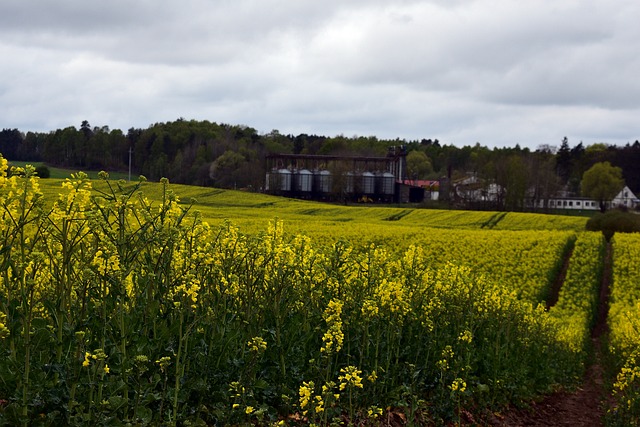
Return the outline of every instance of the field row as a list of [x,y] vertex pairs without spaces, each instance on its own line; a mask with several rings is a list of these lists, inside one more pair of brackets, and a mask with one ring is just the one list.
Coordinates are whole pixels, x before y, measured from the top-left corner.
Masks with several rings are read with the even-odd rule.
[[585,355],[591,344],[591,332],[596,319],[600,289],[602,283],[603,265],[605,253],[605,241],[601,233],[589,232],[584,232],[579,234],[572,251],[565,277],[560,290],[557,303],[551,308],[550,314],[557,319],[560,326],[559,337],[569,345],[573,347],[576,352],[582,351]]
[[610,333],[610,348],[618,370],[616,381],[614,385],[614,397],[618,405],[611,410],[609,415],[619,425],[636,425],[640,417],[640,234],[615,234],[613,245],[613,281],[610,299],[609,323]]

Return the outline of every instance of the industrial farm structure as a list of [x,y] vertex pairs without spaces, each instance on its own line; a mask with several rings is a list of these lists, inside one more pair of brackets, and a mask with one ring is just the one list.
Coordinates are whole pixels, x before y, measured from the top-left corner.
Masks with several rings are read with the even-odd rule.
[[408,196],[409,188],[403,184],[406,177],[406,149],[402,146],[389,148],[387,156],[383,157],[289,154],[272,154],[267,156],[266,190],[273,194],[301,198],[336,200],[360,200],[389,202],[400,201]]

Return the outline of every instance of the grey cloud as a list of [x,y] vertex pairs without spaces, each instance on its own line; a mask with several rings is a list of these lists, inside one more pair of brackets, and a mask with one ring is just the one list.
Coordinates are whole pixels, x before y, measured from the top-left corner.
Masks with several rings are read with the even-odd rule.
[[614,4],[596,1],[433,0],[429,1],[341,0],[316,1],[254,0],[158,0],[89,2],[77,0],[3,0],[0,4],[0,55],[10,60],[0,63],[0,126],[47,130],[89,119],[93,123],[125,128],[183,117],[245,124],[266,132],[276,127],[283,132],[374,135],[386,138],[438,138],[445,143],[494,145],[554,143],[566,135],[572,139],[608,139],[617,143],[638,138],[640,127],[636,122],[640,89],[636,76],[640,59],[640,29],[633,21],[640,11],[636,0],[622,0]]

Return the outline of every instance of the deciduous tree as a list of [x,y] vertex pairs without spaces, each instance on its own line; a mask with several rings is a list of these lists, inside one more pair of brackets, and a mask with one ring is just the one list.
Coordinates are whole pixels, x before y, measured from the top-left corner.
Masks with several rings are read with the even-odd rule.
[[599,202],[601,212],[605,212],[607,206],[607,202],[610,202],[624,186],[624,181],[622,177],[622,172],[621,168],[612,166],[609,162],[601,162],[595,164],[588,170],[584,173],[581,183],[581,191],[584,196],[591,198]]
[[410,180],[426,179],[429,175],[433,173],[433,168],[430,160],[424,152],[415,150],[408,153],[406,160],[407,164],[407,174]]

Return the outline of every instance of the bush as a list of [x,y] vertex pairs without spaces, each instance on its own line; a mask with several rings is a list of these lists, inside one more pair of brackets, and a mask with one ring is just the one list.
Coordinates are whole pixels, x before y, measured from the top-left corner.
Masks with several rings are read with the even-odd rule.
[[602,231],[606,239],[609,240],[615,232],[625,233],[640,232],[640,217],[637,213],[627,212],[620,210],[611,210],[604,213],[597,213],[596,215],[589,219],[586,225],[586,229],[590,231]]
[[51,174],[49,168],[46,166],[42,165],[35,168],[35,172],[39,178],[49,178]]

